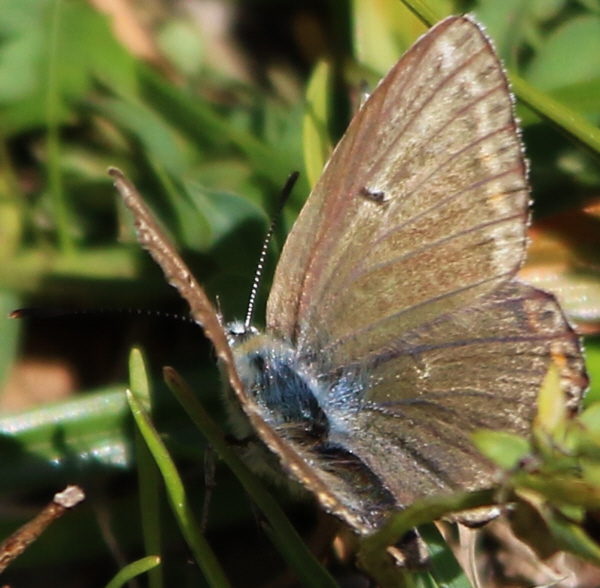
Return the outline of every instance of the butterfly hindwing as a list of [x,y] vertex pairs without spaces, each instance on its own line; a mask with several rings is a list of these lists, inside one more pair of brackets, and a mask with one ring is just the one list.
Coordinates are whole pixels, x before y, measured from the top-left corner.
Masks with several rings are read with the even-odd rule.
[[473,446],[470,437],[477,428],[508,431],[527,436],[536,410],[536,396],[552,361],[560,367],[571,410],[578,406],[581,393],[587,384],[578,339],[568,326],[554,298],[527,285],[510,282],[471,307],[465,308],[415,329],[385,354],[364,367],[366,394],[350,428],[345,431],[332,431],[331,440],[343,444],[366,464],[398,499],[399,504],[410,504],[418,497],[439,492],[481,488],[491,484],[494,468]]

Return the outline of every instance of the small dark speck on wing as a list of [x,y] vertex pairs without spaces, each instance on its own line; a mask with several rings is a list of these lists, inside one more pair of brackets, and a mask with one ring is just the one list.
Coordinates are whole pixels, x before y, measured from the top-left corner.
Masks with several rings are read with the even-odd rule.
[[360,191],[359,190],[359,195],[375,203],[383,205],[388,203],[389,199],[386,199],[386,194],[382,191],[372,190],[366,187],[362,187]]

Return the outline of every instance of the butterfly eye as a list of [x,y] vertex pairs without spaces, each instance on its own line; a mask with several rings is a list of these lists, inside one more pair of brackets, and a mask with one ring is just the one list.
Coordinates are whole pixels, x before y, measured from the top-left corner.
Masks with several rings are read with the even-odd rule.
[[225,331],[227,338],[228,344],[233,348],[259,334],[258,328],[248,325],[241,321],[235,321],[227,324]]

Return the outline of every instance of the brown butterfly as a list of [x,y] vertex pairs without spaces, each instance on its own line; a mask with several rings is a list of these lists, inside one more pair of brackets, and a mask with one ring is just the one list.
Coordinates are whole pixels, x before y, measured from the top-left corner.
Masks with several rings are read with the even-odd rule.
[[558,363],[570,408],[576,410],[587,381],[580,345],[553,296],[514,279],[525,255],[529,196],[527,170],[507,78],[489,39],[472,17],[448,17],[419,39],[391,70],[355,116],[308,199],[285,244],[268,299],[266,333],[238,323],[225,325],[131,184],[116,168],[109,171],[134,217],[140,243],[161,266],[169,283],[189,302],[192,315],[211,340],[228,379],[232,413],[238,416],[238,435],[255,439],[263,460],[312,493],[325,510],[339,517],[358,533],[367,534],[379,527],[390,512],[405,507],[424,495],[490,487],[494,467],[474,449],[469,436],[475,429],[486,428],[527,434],[536,408],[536,396],[551,362]]

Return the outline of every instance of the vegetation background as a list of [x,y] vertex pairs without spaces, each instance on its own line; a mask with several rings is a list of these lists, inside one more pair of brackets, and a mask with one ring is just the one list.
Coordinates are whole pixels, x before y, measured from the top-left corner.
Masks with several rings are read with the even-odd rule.
[[[81,483],[88,496],[86,503],[50,529],[2,577],[4,584],[18,586],[105,586],[120,568],[144,554],[135,464],[134,424],[124,394],[130,346],[143,345],[153,379],[152,420],[182,472],[194,509],[200,509],[205,486],[203,470],[204,439],[161,381],[160,367],[173,364],[186,378],[218,420],[222,420],[218,378],[209,346],[196,326],[167,318],[170,312],[185,316],[187,310],[144,251],[137,246],[131,225],[105,173],[109,164],[127,171],[176,242],[196,275],[228,319],[243,318],[262,240],[288,174],[298,169],[302,173],[271,249],[258,307],[259,323],[277,253],[328,153],[345,128],[365,80],[372,86],[426,27],[398,0],[238,0],[137,0],[2,0],[0,7],[0,481],[0,537],[7,537],[67,483]],[[539,104],[550,108],[549,120],[519,103],[535,201],[532,254],[523,276],[560,295],[572,321],[584,332],[592,386],[586,403],[600,399],[594,376],[600,373],[600,348],[596,335],[600,312],[598,204],[600,139],[593,133],[600,119],[600,3],[596,0],[511,0],[507,2],[431,0],[420,3],[439,17],[472,10],[486,26],[508,68],[542,92]],[[286,568],[253,515],[250,502],[227,468],[218,465],[207,535],[234,586],[287,585]],[[199,569],[188,562],[186,545],[166,508],[159,519],[166,580],[153,578],[154,585],[199,586],[205,582]],[[23,306],[76,310],[82,314],[21,321],[5,319],[11,310]],[[318,522],[309,506],[293,505],[291,514],[306,533]],[[85,313],[98,309],[147,309],[158,316],[135,312]],[[569,109],[566,123],[553,100]],[[519,585],[522,569],[509,581]]]

